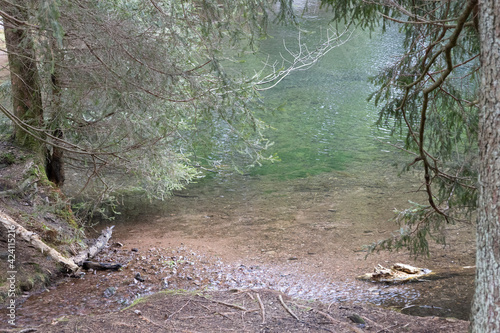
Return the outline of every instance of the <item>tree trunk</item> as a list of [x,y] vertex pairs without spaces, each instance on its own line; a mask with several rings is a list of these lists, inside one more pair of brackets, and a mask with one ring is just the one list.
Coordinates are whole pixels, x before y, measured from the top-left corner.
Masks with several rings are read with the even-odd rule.
[[[7,14],[3,17],[5,38],[11,76],[13,108],[15,116],[20,120],[32,126],[39,128],[43,126],[43,111],[40,85],[41,85],[37,67],[33,40],[30,34],[29,29],[23,22],[28,22],[29,17],[27,8],[29,1],[18,0],[18,1],[0,1],[0,7]],[[35,149],[40,148],[40,143],[18,126],[15,126],[14,136],[17,143]]]
[[[32,36],[30,34],[31,27],[24,23],[29,19],[28,9],[29,1],[21,0],[10,2],[0,0],[0,7],[7,13],[4,17],[5,35],[11,76],[13,108],[15,116],[21,121],[36,128],[40,128],[44,126],[41,83],[38,70],[35,50]],[[48,179],[61,187],[65,181],[63,155],[64,151],[55,145],[50,149],[43,149],[44,145],[25,131],[19,126],[15,126],[14,135],[16,142],[21,145],[26,146],[45,155],[45,166]],[[60,86],[55,72],[52,81],[52,86],[55,109],[59,107]],[[53,135],[63,140],[63,133],[58,127],[58,119],[53,119]],[[54,110],[53,114],[58,114],[59,110]],[[43,134],[36,133],[43,137]],[[54,51],[58,51],[54,46]]]
[[82,266],[84,262],[93,257],[103,249],[106,247],[112,235],[112,230],[115,226],[110,226],[112,227],[108,227],[102,231],[100,236],[96,240],[94,244],[72,258],[72,259],[78,266]]
[[481,63],[482,68],[481,77],[479,148],[480,156],[478,217],[477,224],[476,285],[476,289],[472,311],[471,331],[477,333],[500,332],[500,192],[500,65],[500,6],[497,0],[481,0],[480,5],[480,21]]

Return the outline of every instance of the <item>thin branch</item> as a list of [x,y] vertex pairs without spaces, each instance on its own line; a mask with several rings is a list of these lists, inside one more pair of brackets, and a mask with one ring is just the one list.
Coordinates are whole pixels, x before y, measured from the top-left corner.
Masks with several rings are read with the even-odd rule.
[[[447,44],[443,47],[441,51],[437,53],[433,59],[436,59],[437,55],[444,53],[447,65],[447,69],[441,75],[431,86],[423,90],[423,99],[419,135],[419,139],[420,143],[419,147],[419,151],[424,163],[424,172],[425,184],[428,195],[428,202],[434,209],[437,212],[441,215],[448,221],[448,215],[443,211],[437,207],[432,194],[431,181],[429,170],[430,166],[428,159],[427,160],[428,154],[425,153],[423,144],[426,121],[426,115],[429,99],[429,95],[436,89],[441,86],[453,69],[453,64],[451,56],[451,51],[455,46],[465,23],[473,10],[476,4],[474,0],[468,1],[468,4],[464,11],[460,16],[457,22],[457,27],[451,35]],[[427,65],[430,66],[431,62]]]
[[[23,21],[16,18],[10,15],[4,11],[0,9],[0,16],[2,16],[3,17],[5,21],[11,21],[15,23],[15,24],[12,25],[12,28],[19,28],[19,26],[27,26],[38,30],[40,27],[36,25],[34,25],[26,21]],[[6,27],[4,22],[2,26]]]
[[[350,31],[346,30],[340,34],[334,33],[330,27],[327,31],[327,35],[326,40],[319,45],[315,50],[310,51],[302,41],[300,31],[298,37],[298,45],[299,50],[296,52],[289,50],[284,40],[283,39],[284,48],[292,57],[291,61],[282,56],[281,63],[275,62],[271,64],[266,61],[261,71],[255,74],[254,79],[260,77],[265,70],[269,68],[271,69],[271,73],[259,79],[255,85],[259,87],[255,90],[261,91],[268,90],[275,87],[277,85],[286,77],[295,71],[308,69],[318,62],[322,57],[335,48],[341,46],[349,40],[354,31]],[[348,36],[344,39],[341,39],[346,35]],[[263,87],[259,86],[269,85],[270,86]]]
[[300,320],[296,314],[286,305],[281,295],[279,295],[278,298],[281,304],[289,314],[293,317],[298,321],[300,321]]
[[[429,21],[425,20],[417,21],[406,21],[397,19],[386,15],[380,12],[379,11],[379,15],[391,21],[402,24],[421,25],[432,25],[447,29],[450,29],[457,28],[457,25],[451,25],[443,24],[441,23],[453,21],[457,20],[455,18],[451,19],[443,20]],[[468,22],[464,25],[469,26],[473,25],[473,22]]]
[[179,99],[179,100],[168,98],[143,87],[142,85],[139,85],[126,79],[115,71],[107,64],[104,61],[86,41],[83,41],[92,55],[111,73],[119,79],[124,81],[129,84],[145,92],[150,95],[162,100],[165,100],[170,102],[179,103],[185,103],[194,101],[199,98],[195,97],[184,99]]
[[262,320],[261,324],[265,324],[266,318],[266,313],[264,305],[261,299],[259,294],[257,293],[256,292],[256,297],[258,301],[260,309]]

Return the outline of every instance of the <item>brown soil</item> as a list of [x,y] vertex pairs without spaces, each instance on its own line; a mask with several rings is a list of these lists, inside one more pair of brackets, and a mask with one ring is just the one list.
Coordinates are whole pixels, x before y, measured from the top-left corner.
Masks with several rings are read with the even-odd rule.
[[[69,319],[63,318],[56,320],[50,325],[43,326],[43,332],[340,332],[461,332],[465,332],[466,323],[454,320],[435,318],[410,318],[402,314],[354,305],[332,304],[328,305],[316,302],[307,302],[287,297],[278,292],[267,290],[240,290],[229,292],[199,292],[194,293],[178,292],[156,294],[129,308],[112,314],[96,315],[89,317],[74,317]],[[350,318],[357,318],[363,318],[364,324],[355,324]]]
[[[218,332],[225,331],[248,332],[421,332],[467,332],[468,322],[450,318],[428,317],[424,318],[411,316],[361,303],[338,299],[330,302],[321,302],[297,297],[291,298],[284,292],[269,290],[278,286],[270,284],[265,278],[276,281],[276,276],[285,281],[281,284],[293,288],[294,277],[269,268],[254,266],[231,267],[215,257],[196,253],[184,247],[173,250],[154,248],[145,251],[120,247],[117,243],[97,258],[102,262],[125,262],[125,267],[119,272],[89,272],[80,279],[66,278],[42,292],[32,295],[20,308],[17,322],[20,327],[35,327],[43,332],[91,332],[98,331],[121,332]],[[356,324],[349,317],[360,316],[364,321],[364,325]],[[293,314],[288,311],[279,299],[280,295]],[[224,291],[214,291],[209,286],[214,286]]]

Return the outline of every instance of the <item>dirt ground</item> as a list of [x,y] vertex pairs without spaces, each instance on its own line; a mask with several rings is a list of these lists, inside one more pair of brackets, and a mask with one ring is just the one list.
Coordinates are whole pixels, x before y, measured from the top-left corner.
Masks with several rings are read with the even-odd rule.
[[[162,292],[148,297],[135,305],[118,312],[84,317],[61,318],[39,328],[44,332],[222,332],[371,332],[466,332],[467,322],[438,318],[416,318],[384,310],[354,305],[332,304],[328,305],[315,302],[308,302],[289,298],[275,291],[265,290],[235,290],[223,292]],[[353,321],[363,322],[357,324]]]
[[[98,257],[100,262],[120,262],[125,264],[122,270],[115,272],[102,271],[88,272],[81,279],[63,278],[54,283],[44,291],[32,294],[20,308],[17,323],[19,328],[31,328],[44,332],[254,332],[467,332],[469,322],[451,318],[409,316],[394,311],[361,303],[338,299],[330,302],[322,302],[302,297],[290,297],[286,291],[281,292],[267,279],[270,269],[256,266],[245,266],[231,267],[215,257],[196,253],[184,247],[174,250],[155,248],[145,251],[135,248],[129,249],[116,244]],[[278,268],[274,275],[286,280],[286,273]],[[220,291],[207,287],[215,284]]]

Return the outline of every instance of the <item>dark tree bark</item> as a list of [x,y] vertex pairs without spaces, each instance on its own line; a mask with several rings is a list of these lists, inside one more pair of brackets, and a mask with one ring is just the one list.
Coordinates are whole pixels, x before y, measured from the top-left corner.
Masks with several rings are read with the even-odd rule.
[[480,0],[480,20],[481,64],[482,68],[481,77],[479,151],[480,151],[479,194],[477,229],[476,288],[472,312],[471,331],[477,333],[487,333],[500,332],[500,189],[500,49],[500,3],[495,0]]
[[[65,151],[56,146],[53,146],[51,151],[47,148],[46,157],[46,170],[47,178],[59,187],[63,185],[65,180],[64,163],[63,155]],[[63,134],[61,130],[58,129],[54,131],[53,135],[58,138],[63,139]]]
[[[43,112],[39,73],[38,72],[33,40],[27,24],[29,16],[27,7],[30,1],[19,0],[17,1],[0,1],[0,6],[5,14],[3,17],[5,38],[8,55],[10,74],[11,72],[12,95],[14,115],[20,120],[30,125],[40,128],[43,124]],[[39,148],[41,144],[20,127],[15,125],[14,137],[17,143],[32,148]]]

